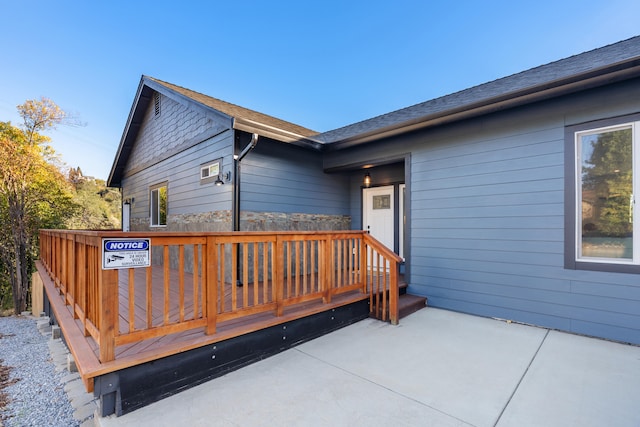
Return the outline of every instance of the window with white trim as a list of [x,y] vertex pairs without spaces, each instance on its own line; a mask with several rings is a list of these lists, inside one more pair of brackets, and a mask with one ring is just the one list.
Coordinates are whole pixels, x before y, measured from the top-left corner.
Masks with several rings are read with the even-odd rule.
[[218,158],[219,159],[211,160],[200,165],[200,184],[202,185],[216,183],[216,181],[220,179],[222,159]]
[[217,177],[220,173],[220,164],[219,160],[211,163],[201,166],[201,172],[200,176],[201,180],[204,180],[208,178]]
[[631,121],[613,125],[574,131],[575,169],[575,262],[628,265],[640,265],[640,230],[636,230],[637,223],[634,195],[639,187],[638,172],[639,157],[636,147],[639,142],[640,121]]
[[167,194],[167,183],[157,185],[151,188],[150,193],[150,225],[153,227],[167,226],[167,220],[168,205]]

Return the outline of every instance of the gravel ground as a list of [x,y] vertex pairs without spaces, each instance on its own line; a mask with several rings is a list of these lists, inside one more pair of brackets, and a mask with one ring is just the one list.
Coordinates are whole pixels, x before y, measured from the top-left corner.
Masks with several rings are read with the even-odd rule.
[[[35,319],[30,317],[13,316],[11,317],[0,317],[0,427],[4,422],[4,427],[23,426],[56,426],[79,426],[78,422],[73,417],[73,409],[65,392],[61,381],[65,372],[57,372],[51,358],[47,342],[49,338],[38,331]],[[7,402],[3,409],[3,401]]]

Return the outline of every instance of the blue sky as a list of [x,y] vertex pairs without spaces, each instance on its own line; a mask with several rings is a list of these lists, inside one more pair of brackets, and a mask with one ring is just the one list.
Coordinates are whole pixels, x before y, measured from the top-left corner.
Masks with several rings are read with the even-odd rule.
[[142,73],[316,130],[326,131],[447,94],[615,42],[640,34],[640,2],[636,0],[474,1],[331,1],[188,1],[55,1],[36,0],[28,2],[12,1],[2,6],[3,22],[0,29],[4,58],[0,71],[0,120],[21,123],[15,107],[26,100],[46,96],[86,124],[81,127],[61,127],[49,133],[53,146],[69,166],[80,166],[85,174],[107,179]]

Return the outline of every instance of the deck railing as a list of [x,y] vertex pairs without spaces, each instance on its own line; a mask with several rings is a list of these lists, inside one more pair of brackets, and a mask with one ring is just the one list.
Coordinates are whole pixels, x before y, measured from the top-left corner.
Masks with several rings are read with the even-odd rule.
[[[220,323],[270,311],[276,316],[282,316],[286,307],[314,300],[329,303],[335,295],[354,291],[369,295],[371,316],[396,324],[398,320],[398,271],[401,258],[363,231],[321,232],[157,233],[134,233],[56,230],[40,230],[40,259],[64,301],[82,327],[85,336],[91,336],[98,345],[100,362],[115,360],[115,347],[190,329],[203,328],[206,334],[215,334]],[[103,269],[102,240],[114,238],[151,238],[151,266],[116,270]]]

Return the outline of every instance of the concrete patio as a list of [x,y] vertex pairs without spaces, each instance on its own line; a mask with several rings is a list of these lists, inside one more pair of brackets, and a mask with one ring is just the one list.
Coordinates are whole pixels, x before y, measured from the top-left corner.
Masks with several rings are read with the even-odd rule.
[[123,416],[96,419],[96,424],[104,427],[127,426],[407,426],[630,426],[640,426],[640,347],[611,342],[534,327],[430,308],[409,315],[397,327],[370,318]]

